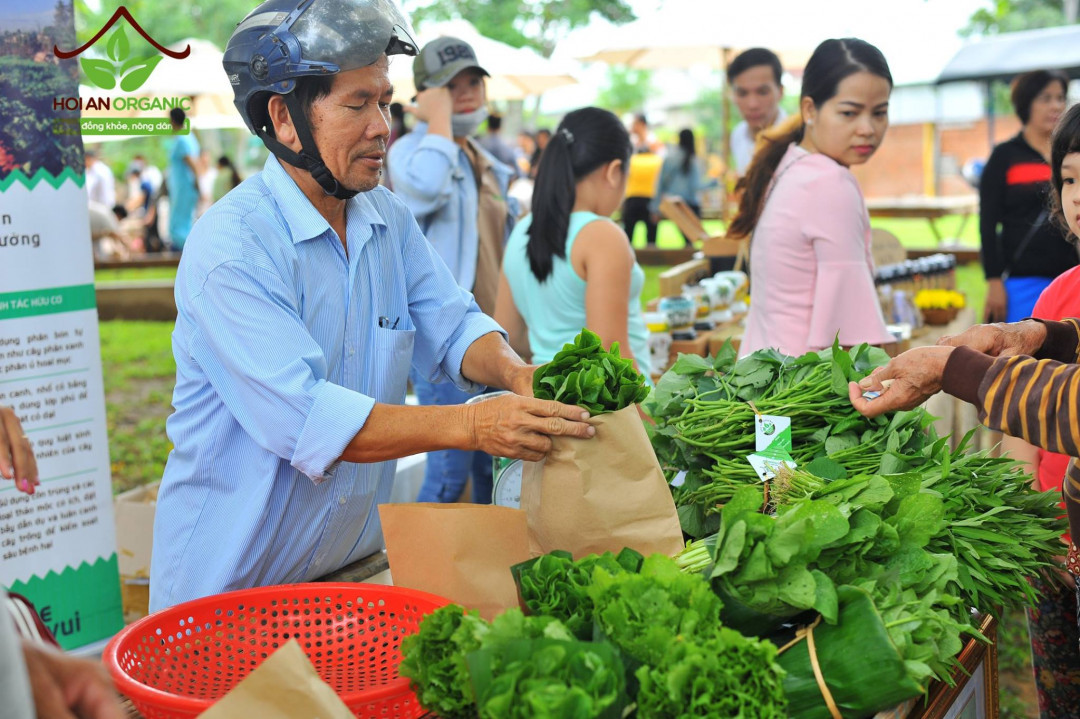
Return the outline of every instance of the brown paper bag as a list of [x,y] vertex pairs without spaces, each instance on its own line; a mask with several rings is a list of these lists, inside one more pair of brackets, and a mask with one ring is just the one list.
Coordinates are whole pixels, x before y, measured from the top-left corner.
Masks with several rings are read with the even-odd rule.
[[353,719],[353,714],[332,689],[321,678],[296,640],[289,640],[212,707],[199,715],[200,719],[235,719],[239,717],[257,717],[261,719]]
[[467,504],[412,503],[380,505],[379,509],[394,586],[413,588],[444,597],[469,609],[476,609],[486,619],[490,620],[507,608],[519,606],[517,590],[509,567],[530,558],[526,519],[522,511],[499,506]]
[[527,514],[530,544],[534,554],[560,549],[571,552],[576,559],[591,553],[616,552],[627,546],[647,556],[654,553],[674,555],[683,548],[682,533],[672,496],[635,405],[616,412],[600,415],[589,420],[596,428],[596,435],[589,439],[554,437],[552,451],[540,463],[525,463],[522,484],[521,507]]

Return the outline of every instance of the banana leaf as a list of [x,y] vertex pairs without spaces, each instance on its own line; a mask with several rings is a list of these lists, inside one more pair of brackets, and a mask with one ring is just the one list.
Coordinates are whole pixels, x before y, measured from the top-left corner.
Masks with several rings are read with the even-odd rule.
[[[838,588],[839,612],[837,625],[819,623],[813,630],[816,653],[823,677],[841,713],[853,717],[868,716],[897,705],[923,692],[920,685],[908,676],[903,660],[893,644],[868,592],[846,584]],[[807,640],[803,638],[778,656],[777,663],[785,669],[784,691],[789,703],[789,719],[830,719],[830,714],[811,666]],[[780,647],[790,639],[788,635],[772,638]]]
[[483,719],[619,719],[629,702],[625,685],[625,671],[616,648],[612,644],[548,639],[526,639],[507,642],[493,648],[470,652],[466,658],[479,716]]

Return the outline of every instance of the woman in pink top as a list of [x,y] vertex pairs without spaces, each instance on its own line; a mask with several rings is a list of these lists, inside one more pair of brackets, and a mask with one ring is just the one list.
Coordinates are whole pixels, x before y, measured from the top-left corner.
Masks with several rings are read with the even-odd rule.
[[728,236],[750,237],[751,304],[740,352],[744,355],[762,348],[775,348],[792,356],[830,346],[838,335],[841,345],[882,344],[894,341],[883,321],[873,280],[869,217],[860,189],[848,167],[866,162],[883,140],[888,124],[888,103],[893,83],[886,60],[877,48],[857,38],[827,40],[817,47],[804,70],[799,114],[767,135],[740,186],[744,191]]

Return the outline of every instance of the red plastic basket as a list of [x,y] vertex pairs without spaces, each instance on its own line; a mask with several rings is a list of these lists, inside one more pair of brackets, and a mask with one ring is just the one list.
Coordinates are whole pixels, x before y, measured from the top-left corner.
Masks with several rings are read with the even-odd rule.
[[242,590],[198,599],[152,614],[126,627],[107,644],[103,659],[119,691],[129,698],[146,719],[194,718],[227,693],[288,639],[298,640],[318,672],[357,717],[402,718],[420,717],[424,712],[405,679],[398,675],[401,638],[416,632],[423,617],[450,602],[441,597],[409,589],[369,584],[308,583]]

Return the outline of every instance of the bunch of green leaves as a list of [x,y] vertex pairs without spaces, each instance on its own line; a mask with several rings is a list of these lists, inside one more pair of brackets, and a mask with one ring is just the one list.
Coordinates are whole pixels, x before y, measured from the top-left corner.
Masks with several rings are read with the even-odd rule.
[[647,431],[669,480],[679,470],[687,470],[683,482],[672,489],[684,532],[699,539],[718,529],[717,507],[728,502],[739,488],[760,481],[746,457],[755,451],[755,413],[791,418],[792,457],[800,467],[824,458],[851,474],[904,471],[913,465],[905,457],[919,454],[933,439],[930,417],[921,409],[873,419],[864,418],[852,408],[847,396],[848,381],[858,380],[888,358],[882,351],[865,345],[845,351],[835,345],[828,350],[792,358],[767,349],[737,361],[729,347],[712,360],[684,355],[660,381],[647,407],[657,423]]
[[520,639],[504,642],[469,654],[467,660],[479,716],[485,719],[618,719],[628,702],[625,693],[625,670],[617,650],[610,644],[602,642],[565,641],[546,639]]
[[661,664],[657,666],[642,665],[635,673],[640,685],[637,695],[638,716],[644,719],[673,719],[747,717],[758,719],[782,719],[787,716],[783,684],[784,670],[776,663],[777,649],[772,643],[747,637],[732,629],[721,626],[714,635],[703,639],[679,637],[671,644]]
[[571,632],[583,640],[592,636],[593,630],[593,603],[588,593],[595,567],[603,567],[608,573],[637,572],[643,559],[639,553],[627,548],[616,555],[610,552],[600,555],[592,554],[575,561],[569,552],[557,550],[512,567],[522,601],[532,614],[553,617],[562,621]]
[[[827,576],[813,565],[824,548],[845,536],[850,528],[848,521],[832,503],[819,501],[804,502],[779,516],[762,514],[763,492],[759,487],[743,487],[723,508],[713,556],[713,566],[706,572],[721,597],[729,597],[759,615],[771,615],[779,620],[809,609],[815,609],[831,622],[836,622],[837,606],[835,586]],[[758,625],[740,626],[739,614],[725,610],[724,619],[737,629],[751,633],[767,628]]]
[[923,470],[921,484],[924,490],[941,496],[945,511],[942,531],[933,537],[927,548],[934,552],[953,554],[959,561],[958,573],[964,599],[969,605],[987,611],[994,607],[1017,608],[1024,605],[1035,606],[1037,595],[1026,578],[1054,565],[1052,558],[1062,552],[1061,536],[1067,524],[1060,516],[1059,497],[1056,493],[1035,491],[1031,486],[1031,477],[1011,458],[994,458],[988,452],[966,453],[966,447],[971,437],[970,433],[952,453],[946,446],[936,446],[937,460]]
[[573,343],[564,345],[551,361],[535,370],[533,381],[534,397],[581,406],[594,415],[619,410],[642,401],[650,394],[644,376],[634,367],[632,359],[620,358],[618,341],[611,344],[610,350],[604,351],[599,336],[584,327]]
[[624,572],[612,573],[601,567],[594,568],[593,582],[588,590],[594,604],[596,622],[599,629],[631,658],[644,664],[659,665],[676,637],[703,639],[714,635],[720,627],[721,601],[700,576],[683,573],[670,557],[657,554],[646,558],[638,574]]
[[474,702],[469,687],[465,655],[480,647],[482,638],[491,628],[475,611],[466,612],[460,605],[452,604],[438,609],[423,619],[417,633],[405,637],[401,644],[402,659],[399,668],[400,675],[409,678],[420,705],[446,719],[462,719],[475,716]]
[[476,711],[465,655],[480,649],[490,649],[515,640],[544,638],[570,642],[574,638],[562,623],[552,617],[525,617],[519,609],[508,610],[489,623],[479,617],[476,611],[465,611],[460,605],[452,604],[438,609],[424,618],[417,633],[404,638],[401,645],[402,660],[399,669],[400,674],[408,678],[422,706],[446,719],[475,717]]
[[904,587],[903,583],[891,581],[892,576],[855,584],[870,592],[877,610],[894,646],[904,663],[907,676],[925,689],[933,678],[953,685],[953,670],[959,665],[956,657],[964,646],[961,636],[967,634],[989,642],[960,611],[963,601],[943,588],[955,580],[956,566],[955,559],[946,555],[927,555],[932,557],[929,571],[939,576],[932,586],[922,590]]

